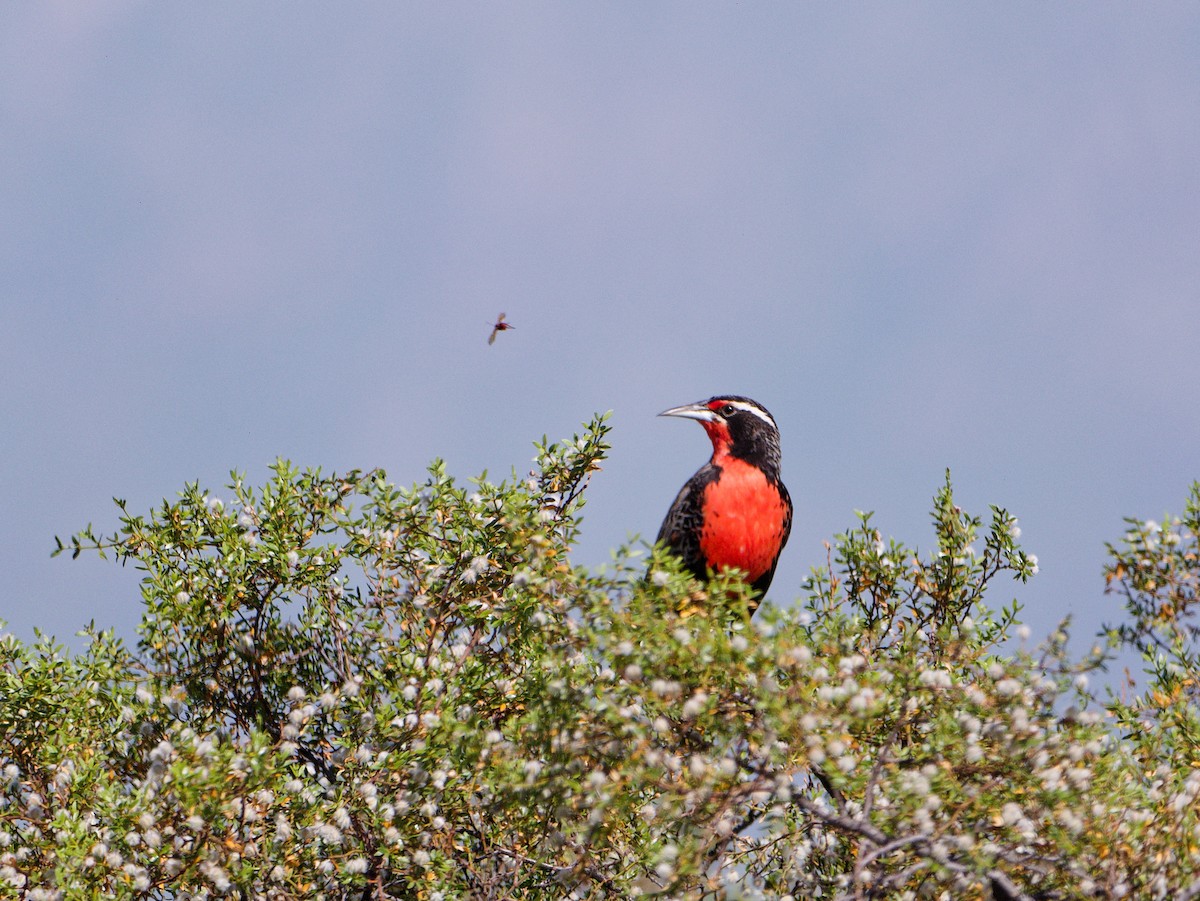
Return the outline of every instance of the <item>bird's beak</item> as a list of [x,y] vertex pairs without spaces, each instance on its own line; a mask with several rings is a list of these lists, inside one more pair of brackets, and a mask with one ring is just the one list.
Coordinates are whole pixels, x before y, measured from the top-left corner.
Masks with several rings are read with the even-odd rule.
[[672,408],[661,412],[658,416],[669,416],[693,419],[702,422],[714,422],[718,416],[704,403],[693,403]]

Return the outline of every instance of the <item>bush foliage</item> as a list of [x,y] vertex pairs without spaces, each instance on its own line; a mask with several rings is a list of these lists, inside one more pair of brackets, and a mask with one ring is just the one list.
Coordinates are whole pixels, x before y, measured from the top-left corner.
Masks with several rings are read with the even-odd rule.
[[936,545],[925,554],[882,537],[867,515],[830,545],[828,566],[813,572],[802,603],[747,615],[747,589],[727,577],[699,585],[662,554],[623,547],[600,573],[571,565],[586,483],[607,452],[603,416],[571,441],[539,444],[535,471],[524,477],[459,485],[435,462],[422,484],[398,489],[379,471],[324,475],[279,462],[265,487],[249,487],[238,474],[221,498],[195,484],[145,517],[121,509],[119,530],[105,537],[86,529],[58,549],[111,556],[140,570],[145,613],[134,650],[108,632],[89,630],[87,651],[71,655],[47,638],[31,645],[0,638],[0,892],[31,898],[738,898],[1183,898],[1200,896],[1200,723],[1197,719],[1196,599],[1200,485],[1181,520],[1130,523],[1123,540],[1109,549],[1108,586],[1125,597],[1131,617],[1109,635],[1148,656],[1147,686],[1101,700],[1088,693],[1086,672],[1105,663],[1099,650],[1080,662],[1067,659],[1064,630],[1028,651],[1014,602],[988,606],[985,595],[1037,571],[1011,515],[995,507],[986,524],[955,506],[949,479],[933,499]]

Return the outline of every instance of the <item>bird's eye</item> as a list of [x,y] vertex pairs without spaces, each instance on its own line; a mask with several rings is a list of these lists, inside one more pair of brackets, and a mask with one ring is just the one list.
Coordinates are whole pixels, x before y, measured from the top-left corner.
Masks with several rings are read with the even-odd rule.
[[732,404],[725,404],[721,409],[720,413],[724,416],[728,417],[733,415],[736,411],[736,407]]

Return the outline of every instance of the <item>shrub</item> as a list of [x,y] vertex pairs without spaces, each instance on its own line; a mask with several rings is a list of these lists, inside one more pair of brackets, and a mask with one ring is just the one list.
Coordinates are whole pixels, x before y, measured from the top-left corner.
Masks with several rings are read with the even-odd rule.
[[221,498],[195,484],[145,517],[122,510],[115,535],[78,534],[57,550],[98,552],[139,568],[145,612],[136,649],[93,629],[86,652],[70,656],[51,640],[0,643],[0,887],[24,897],[469,898],[697,897],[958,898],[1194,897],[1200,894],[1195,632],[1197,492],[1184,519],[1160,527],[1134,522],[1107,570],[1111,588],[1125,593],[1133,619],[1110,634],[1150,655],[1150,684],[1135,700],[1097,702],[1085,684],[1105,656],[1069,661],[1062,629],[1036,652],[1012,648],[1018,605],[984,603],[999,579],[1027,580],[1038,564],[1018,546],[1016,519],[995,507],[987,524],[955,507],[949,477],[933,498],[934,548],[924,554],[882,537],[867,514],[830,544],[828,565],[812,573],[803,605],[763,608],[750,620],[746,587],[728,576],[699,585],[660,552],[621,547],[603,572],[571,565],[587,480],[605,458],[607,423],[599,416],[571,441],[539,444],[536,470],[523,477],[458,485],[436,461],[421,484],[398,489],[379,471],[324,475],[279,462],[261,490],[236,475]]

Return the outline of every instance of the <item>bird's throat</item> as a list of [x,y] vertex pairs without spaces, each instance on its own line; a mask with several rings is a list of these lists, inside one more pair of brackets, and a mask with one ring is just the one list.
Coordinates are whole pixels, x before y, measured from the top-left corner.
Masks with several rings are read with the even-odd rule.
[[722,461],[731,455],[733,441],[728,425],[721,421],[703,421],[701,423],[711,441],[713,449],[712,459],[714,464],[720,465]]

